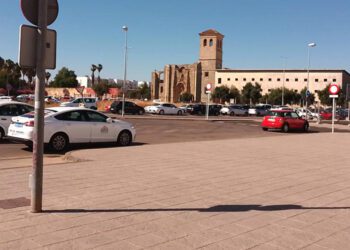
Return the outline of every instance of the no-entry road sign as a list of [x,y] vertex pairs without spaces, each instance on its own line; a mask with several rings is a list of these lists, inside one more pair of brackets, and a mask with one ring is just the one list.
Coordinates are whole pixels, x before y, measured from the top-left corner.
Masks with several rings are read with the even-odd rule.
[[330,95],[336,95],[338,94],[340,90],[339,86],[335,84],[331,84],[328,90]]

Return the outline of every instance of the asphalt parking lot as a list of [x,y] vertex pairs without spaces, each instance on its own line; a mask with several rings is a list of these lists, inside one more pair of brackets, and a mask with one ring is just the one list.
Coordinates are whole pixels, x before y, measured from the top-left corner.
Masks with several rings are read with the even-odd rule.
[[[202,141],[209,141],[227,139],[252,138],[280,136],[288,136],[288,134],[284,134],[277,131],[266,132],[261,130],[259,126],[260,122],[260,118],[238,117],[210,117],[208,121],[204,117],[180,116],[135,116],[126,116],[124,117],[118,116],[115,118],[127,120],[136,126],[137,134],[134,145],[155,144],[161,144],[181,142]],[[10,159],[27,158],[32,157],[32,153],[25,145],[6,141],[0,142],[0,160]],[[115,146],[108,144],[90,144],[86,145],[75,145],[70,150],[107,147]],[[314,127],[311,123],[311,133],[330,132],[329,128]],[[50,156],[56,156],[49,152],[45,152]],[[339,129],[335,131],[341,132]]]

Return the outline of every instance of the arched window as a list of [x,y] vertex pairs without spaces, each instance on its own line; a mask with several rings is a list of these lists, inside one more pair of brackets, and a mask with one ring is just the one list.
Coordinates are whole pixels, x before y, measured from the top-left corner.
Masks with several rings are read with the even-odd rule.
[[207,46],[207,39],[204,39],[203,44],[203,46]]
[[209,44],[209,46],[213,46],[213,39],[210,39]]

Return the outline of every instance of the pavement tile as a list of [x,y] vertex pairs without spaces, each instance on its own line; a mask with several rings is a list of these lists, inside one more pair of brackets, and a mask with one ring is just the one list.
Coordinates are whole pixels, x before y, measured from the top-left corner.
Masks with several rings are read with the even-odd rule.
[[40,247],[41,246],[37,243],[29,239],[20,239],[18,240],[12,241],[4,243],[0,243],[0,248],[1,250],[5,250],[24,249],[36,249]]
[[[148,145],[140,147],[110,148],[77,151],[77,155],[92,161],[55,165],[45,168],[44,203],[45,213],[37,214],[28,213],[28,208],[0,209],[0,249],[42,248],[49,249],[83,249],[87,248],[106,249],[192,249],[196,248],[213,249],[276,249],[315,248],[345,249],[350,241],[350,170],[345,163],[350,161],[348,153],[350,134],[293,134],[287,135],[289,147],[278,147],[286,141],[285,136],[247,139],[243,140],[221,140],[208,142],[178,143],[162,145]],[[11,199],[28,196],[27,186],[29,169],[17,168],[1,172],[0,178],[0,196]],[[332,160],[328,155],[336,149],[338,159]],[[232,161],[232,151],[244,157]],[[197,158],[192,155],[193,148],[203,157]],[[212,157],[212,148],[221,148],[216,153],[216,157]],[[180,161],[175,155],[166,152],[178,152],[182,156]],[[154,151],[162,152],[154,159]],[[96,164],[104,164],[103,172]],[[249,157],[253,149],[256,158]],[[276,158],[273,150],[280,156]]]
[[134,245],[126,240],[122,240],[124,241],[119,241],[102,245],[98,247],[92,248],[95,250],[134,250],[143,249],[139,246]]
[[128,239],[128,243],[129,242],[137,246],[139,246],[142,248],[150,247],[156,245],[166,242],[167,240],[152,233],[147,233],[149,234],[146,234],[131,238]]
[[344,249],[348,248],[350,240],[350,233],[342,231],[343,232],[338,232],[328,237],[316,242],[316,244],[322,247],[324,247],[334,249]]
[[7,231],[0,231],[0,243],[3,243],[19,239],[21,238],[20,235],[16,234],[15,232]]
[[253,238],[244,235],[240,235],[235,237],[220,241],[213,244],[208,245],[200,249],[233,249],[237,250],[244,249],[249,249],[259,244],[260,243]]

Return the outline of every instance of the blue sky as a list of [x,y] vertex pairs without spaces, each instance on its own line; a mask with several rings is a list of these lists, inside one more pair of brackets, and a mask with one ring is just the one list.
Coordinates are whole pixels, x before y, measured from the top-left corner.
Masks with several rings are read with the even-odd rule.
[[[287,57],[286,64],[288,69],[303,69],[307,67],[307,43],[316,42],[317,46],[311,50],[311,68],[324,69],[343,69],[350,71],[349,63],[350,57],[350,4],[348,0],[184,0],[169,1],[159,0],[59,0],[60,11],[58,18],[49,28],[56,30],[58,35],[57,69],[52,71],[53,75],[64,66],[75,71],[78,76],[91,75],[90,65],[101,63],[104,67],[101,73],[102,78],[123,78],[123,58],[124,34],[121,27],[126,24],[129,28],[128,35],[129,54],[128,65],[128,80],[150,80],[153,69],[162,69],[165,64],[183,64],[197,62],[199,53],[199,33],[212,27],[225,35],[223,47],[223,66],[228,68],[243,69],[281,69],[285,63],[283,57]],[[20,24],[30,24],[21,13],[19,0],[0,0],[0,57],[17,61],[18,53],[18,32]]]

